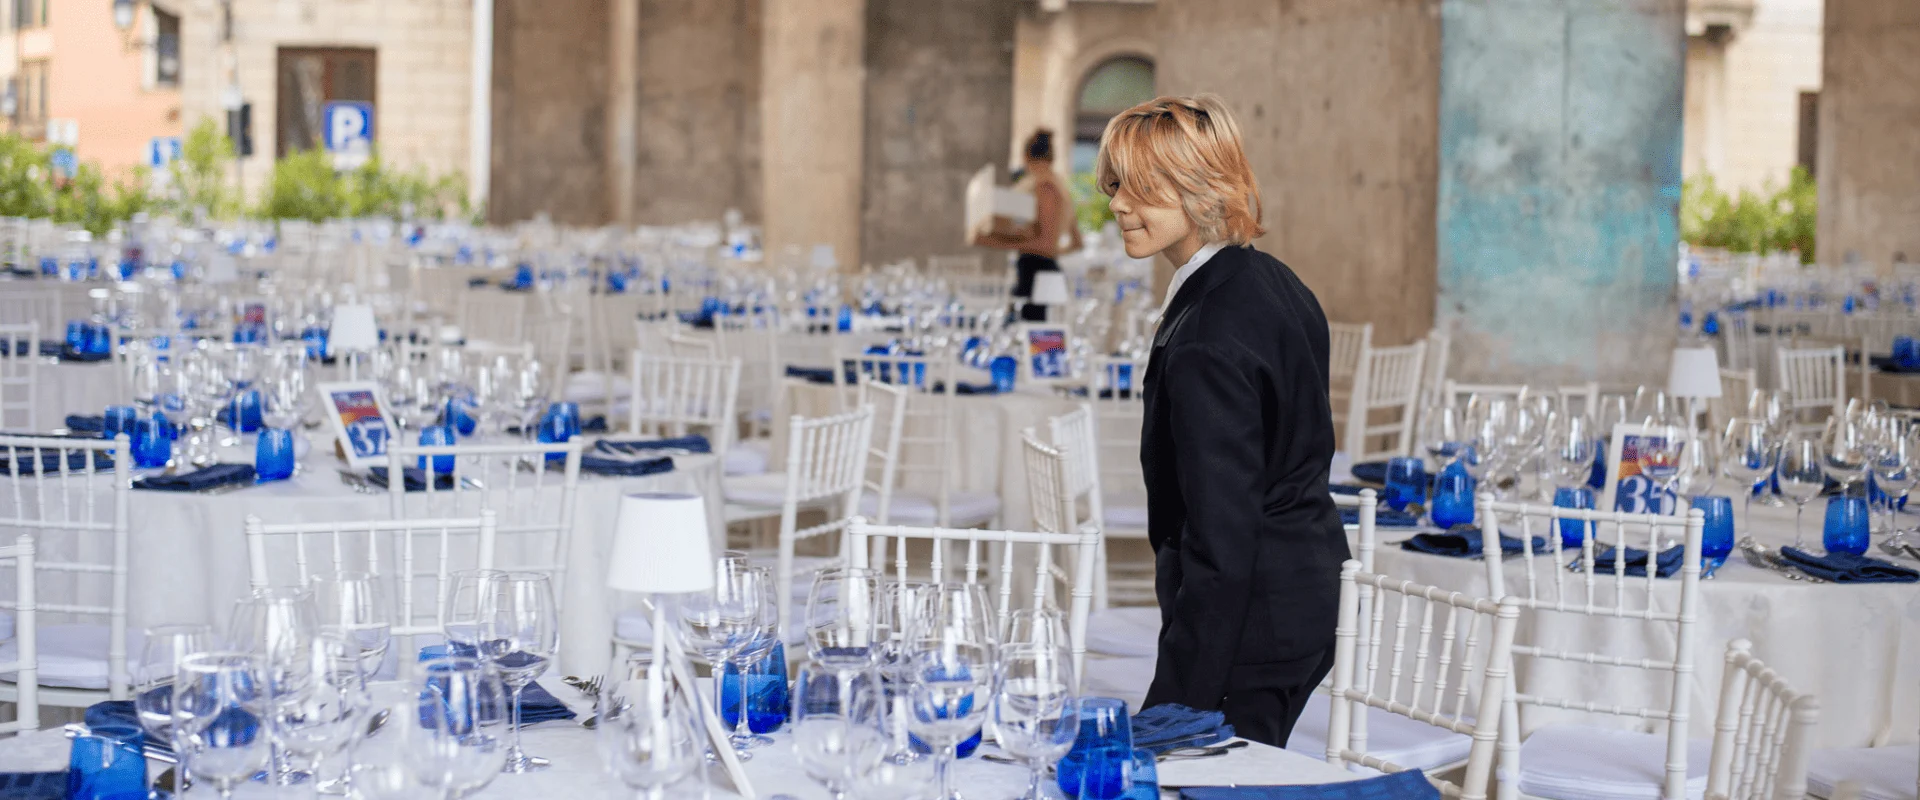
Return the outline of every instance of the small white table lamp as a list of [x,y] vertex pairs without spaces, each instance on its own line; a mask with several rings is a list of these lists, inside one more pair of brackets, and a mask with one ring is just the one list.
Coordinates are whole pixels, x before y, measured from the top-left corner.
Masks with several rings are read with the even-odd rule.
[[[371,306],[364,304],[343,304],[335,307],[327,341],[327,353],[331,356],[369,352],[379,347],[379,329]],[[349,362],[349,380],[357,380],[357,360]]]
[[1697,403],[1699,399],[1716,399],[1723,396],[1716,351],[1710,347],[1681,347],[1674,350],[1669,373],[1668,394],[1674,398],[1688,398],[1688,423],[1690,428],[1698,424],[1699,410]]
[[1035,274],[1029,303],[1048,307],[1050,322],[1052,306],[1065,305],[1072,300],[1064,274],[1056,270],[1040,271]]

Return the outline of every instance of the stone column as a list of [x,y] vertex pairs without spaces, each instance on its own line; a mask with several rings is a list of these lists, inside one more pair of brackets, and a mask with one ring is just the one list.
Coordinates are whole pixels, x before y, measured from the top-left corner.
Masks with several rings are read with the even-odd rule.
[[607,186],[611,222],[625,226],[633,224],[636,164],[636,130],[638,122],[639,72],[640,0],[610,0],[609,51],[607,162]]
[[1819,197],[1818,258],[1827,265],[1859,260],[1885,269],[1893,261],[1920,262],[1920,2],[1909,0],[1828,0],[1825,5],[1823,72],[1819,116],[1819,142],[1816,167]]
[[607,222],[606,163],[609,4],[604,0],[497,0],[494,47],[490,222],[508,224],[548,212],[555,223],[593,225]]
[[[1374,342],[1398,345],[1427,334],[1434,310],[1435,111],[1439,89],[1439,20],[1432,0],[1180,0],[1177,11],[1164,4],[1158,16],[1159,51],[1156,80],[1162,94],[1216,93],[1235,111],[1264,200],[1267,234],[1255,244],[1291,266],[1316,294],[1331,320],[1375,323]],[[1160,259],[1158,281],[1163,284],[1172,267]]]
[[770,0],[765,4],[762,40],[761,107],[762,209],[765,243],[772,258],[789,245],[806,249],[817,243],[832,244],[841,265],[860,265],[864,97],[867,0]]
[[1446,0],[1439,117],[1438,313],[1454,332],[1453,375],[1464,380],[1543,383],[1596,379],[1612,383],[1662,383],[1676,327],[1672,298],[1675,277],[1685,54],[1684,0]]

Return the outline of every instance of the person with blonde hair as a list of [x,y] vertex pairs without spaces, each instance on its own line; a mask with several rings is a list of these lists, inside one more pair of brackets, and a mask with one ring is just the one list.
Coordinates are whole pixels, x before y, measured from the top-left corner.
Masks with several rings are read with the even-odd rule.
[[1341,564],[1350,556],[1339,513],[1328,491],[1335,440],[1328,395],[1329,337],[1326,318],[1314,295],[1287,266],[1249,244],[1262,233],[1260,195],[1232,116],[1217,96],[1160,97],[1116,115],[1103,133],[1095,171],[1132,258],[1162,255],[1178,266],[1167,291],[1146,374],[1141,456],[1147,490],[1149,538],[1156,556],[1156,592],[1162,619],[1156,668],[1145,706],[1176,703],[1202,710],[1220,710],[1243,738],[1283,747],[1312,690],[1331,669]]

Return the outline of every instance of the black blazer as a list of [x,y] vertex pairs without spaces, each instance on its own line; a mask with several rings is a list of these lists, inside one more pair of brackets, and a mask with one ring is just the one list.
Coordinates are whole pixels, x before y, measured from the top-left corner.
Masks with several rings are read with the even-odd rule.
[[1329,338],[1327,322],[1315,296],[1284,263],[1250,247],[1228,246],[1187,279],[1160,322],[1146,376],[1141,455],[1147,491],[1149,538],[1157,557],[1156,586],[1162,613],[1156,671],[1146,705],[1173,702],[1204,710],[1220,708],[1233,667],[1261,667],[1309,678],[1334,641],[1341,564],[1350,556],[1339,515],[1328,491],[1329,470],[1336,443],[1328,396]]

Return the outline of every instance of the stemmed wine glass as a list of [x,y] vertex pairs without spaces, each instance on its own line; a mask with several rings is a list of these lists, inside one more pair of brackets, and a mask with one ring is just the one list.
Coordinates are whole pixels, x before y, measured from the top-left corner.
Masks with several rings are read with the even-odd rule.
[[[337,636],[320,635],[311,638],[308,653],[310,665],[305,671],[309,678],[297,686],[288,686],[270,698],[269,715],[276,741],[286,751],[310,764],[316,775],[327,760],[348,750],[364,731],[371,702],[366,680],[360,668],[358,647]],[[341,778],[317,786],[324,793],[344,793],[345,779]],[[269,682],[270,692],[280,688]]]
[[545,760],[528,756],[521,747],[520,724],[520,704],[524,688],[547,669],[558,650],[558,618],[550,580],[545,574],[530,572],[507,572],[499,575],[483,592],[479,635],[480,653],[499,675],[512,694],[511,736],[503,770],[509,773],[524,773],[543,769],[548,765]]
[[1867,423],[1859,413],[1844,413],[1831,416],[1824,426],[1820,442],[1824,458],[1821,464],[1827,475],[1841,484],[1841,494],[1846,495],[1853,484],[1864,479],[1870,470],[1872,458],[1872,444]]
[[1046,796],[1042,787],[1045,771],[1070,750],[1078,731],[1078,702],[1073,693],[1071,653],[1057,640],[1048,643],[1045,637],[1014,640],[1003,648],[1000,659],[1003,678],[993,704],[991,722],[1001,748],[1030,767],[1029,787],[1019,800],[1043,800]]
[[1796,506],[1795,548],[1804,548],[1803,520],[1805,505],[1824,490],[1826,478],[1824,466],[1826,457],[1819,438],[1812,434],[1798,432],[1789,435],[1781,445],[1777,465],[1777,472],[1781,490]]
[[[255,668],[263,685],[259,691],[268,719],[273,717],[273,704],[298,696],[310,686],[314,677],[311,653],[318,626],[312,591],[305,588],[272,587],[254,589],[249,596],[236,601],[234,615],[227,634],[228,644],[257,657]],[[280,785],[292,785],[306,778],[292,766],[277,736],[273,746],[273,766],[269,781]]]
[[[717,563],[714,589],[709,593],[694,594],[683,600],[678,607],[680,624],[694,650],[712,666],[716,675],[724,671],[724,667],[752,648],[761,634],[762,607],[767,598],[763,585],[767,572],[757,572],[742,561],[723,559]],[[750,760],[749,744],[737,741],[732,744],[740,761]],[[716,709],[723,698],[716,685],[715,697]],[[740,712],[744,721],[747,714],[744,704]],[[742,704],[749,692],[741,691]],[[741,675],[749,671],[742,667]]]
[[473,657],[478,655],[488,591],[504,573],[496,570],[478,569],[457,570],[449,575],[442,613],[441,628],[448,642],[447,652],[451,655]]
[[1572,489],[1584,486],[1591,474],[1598,440],[1587,418],[1582,415],[1562,412],[1556,415],[1550,422],[1544,448],[1548,456],[1548,467],[1556,486]]
[[175,739],[182,747],[183,764],[193,778],[210,782],[223,798],[231,798],[235,787],[248,780],[269,763],[271,746],[263,715],[269,701],[257,657],[242,652],[207,652],[189,655],[180,661],[173,688],[172,709]]
[[983,591],[976,585],[941,584],[931,588],[908,638],[909,678],[906,686],[909,730],[933,750],[938,800],[958,800],[950,775],[959,744],[980,731],[998,687],[998,671],[989,609]]
[[371,680],[377,675],[390,648],[393,613],[388,601],[385,583],[378,576],[360,572],[346,572],[314,578],[309,585],[314,594],[319,634],[336,637],[354,648],[354,657],[363,676]]
[[669,676],[657,671],[649,675],[650,659],[639,655],[616,664],[597,696],[596,734],[599,748],[610,769],[627,787],[640,791],[644,800],[660,800],[666,788],[689,776],[701,763],[705,733],[699,726],[699,714],[683,700]]
[[1772,435],[1773,427],[1766,419],[1751,417],[1740,417],[1730,420],[1722,438],[1722,457],[1720,463],[1723,474],[1741,486],[1744,497],[1743,517],[1751,531],[1751,505],[1758,486],[1771,478],[1779,458],[1778,446]]
[[[1655,491],[1650,500],[1656,514],[1660,512],[1659,506],[1673,491],[1681,470],[1682,461],[1691,439],[1690,432],[1682,426],[1656,422],[1647,426],[1646,434],[1638,439],[1635,454],[1640,473],[1654,485]],[[1673,513],[1678,513],[1678,502],[1674,503]]]
[[1452,406],[1441,406],[1427,409],[1421,421],[1421,443],[1432,463],[1432,472],[1437,475],[1448,464],[1458,457],[1466,439],[1465,425],[1460,408]]
[[824,665],[849,672],[867,669],[878,663],[882,648],[878,637],[879,607],[882,596],[877,575],[870,570],[849,567],[824,570],[817,574],[810,589],[805,617],[809,658]]
[[778,606],[775,596],[776,587],[770,568],[749,566],[743,559],[736,563],[754,575],[752,580],[761,596],[757,605],[758,613],[751,639],[735,657],[740,678],[739,709],[731,741],[736,749],[749,749],[773,743],[772,738],[752,733],[749,721],[749,708],[752,692],[750,676],[754,662],[768,655],[781,641],[778,625]]
[[843,680],[837,669],[812,662],[798,670],[792,694],[794,752],[809,776],[820,782],[836,800],[844,799],[854,778],[880,765],[887,750],[887,738],[883,732],[885,700],[881,685],[871,671],[861,671]]
[[403,721],[425,729],[427,745],[421,749],[414,768],[418,782],[449,798],[460,798],[482,790],[504,771],[507,749],[498,728],[509,721],[504,712],[507,699],[500,675],[476,658],[448,656],[422,661],[420,674],[411,685],[418,700],[413,719]]
[[1675,478],[1675,486],[1679,496],[1691,500],[1710,494],[1720,474],[1721,447],[1716,436],[1709,432],[1693,431],[1689,445],[1682,452],[1679,470]]
[[546,405],[549,386],[542,367],[538,359],[522,359],[510,377],[512,382],[507,393],[509,406],[520,427],[521,435],[530,441],[536,436],[534,422]]
[[1878,430],[1872,449],[1871,469],[1874,480],[1884,496],[1888,519],[1889,538],[1882,543],[1882,549],[1896,553],[1904,553],[1907,545],[1898,523],[1897,506],[1920,482],[1920,440],[1913,429],[1896,421],[1891,421]]
[[[173,704],[177,674],[182,663],[190,656],[212,650],[214,646],[214,632],[210,625],[198,624],[181,624],[152,627],[145,630],[143,652],[132,677],[136,713],[143,730],[155,740],[166,742],[183,758],[186,751],[177,735]],[[179,771],[181,776],[191,775],[189,766]]]

